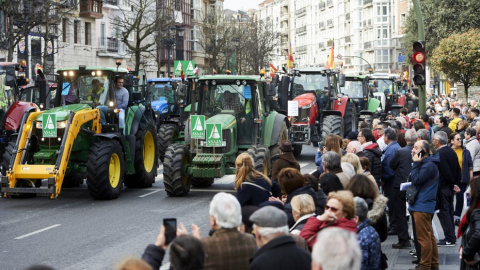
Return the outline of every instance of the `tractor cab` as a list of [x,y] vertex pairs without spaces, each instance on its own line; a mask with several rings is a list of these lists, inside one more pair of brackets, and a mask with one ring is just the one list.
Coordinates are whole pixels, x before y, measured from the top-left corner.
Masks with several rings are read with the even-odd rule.
[[369,86],[372,91],[375,98],[381,102],[381,107],[384,112],[392,111],[394,116],[398,116],[400,108],[404,107],[405,99],[401,89],[398,84],[399,76],[395,74],[376,73],[371,75],[369,81]]

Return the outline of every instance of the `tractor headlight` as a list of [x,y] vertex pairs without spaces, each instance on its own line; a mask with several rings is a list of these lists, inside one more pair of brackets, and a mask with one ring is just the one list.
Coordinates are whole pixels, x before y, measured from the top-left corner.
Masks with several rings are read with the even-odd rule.
[[303,109],[307,109],[311,108],[312,104],[310,102],[310,104],[302,106],[301,108]]
[[109,107],[114,107],[114,105],[115,105],[113,101],[110,101],[109,103]]
[[57,122],[56,125],[57,128],[66,128],[67,122],[68,121],[59,121],[61,122]]
[[36,129],[42,129],[42,122],[36,122]]
[[44,108],[44,104],[42,103],[40,103],[39,106],[40,109],[43,109]]
[[162,113],[167,113],[168,111],[168,109],[164,109],[163,111],[162,109]]

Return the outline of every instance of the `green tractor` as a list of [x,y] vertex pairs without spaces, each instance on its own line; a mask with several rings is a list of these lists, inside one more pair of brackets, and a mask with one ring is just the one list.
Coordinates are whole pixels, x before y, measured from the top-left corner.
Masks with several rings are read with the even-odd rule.
[[236,173],[235,162],[237,155],[243,152],[247,152],[253,157],[256,170],[260,171],[267,175],[271,173],[272,159],[279,155],[281,143],[288,138],[287,130],[288,120],[286,116],[273,110],[268,101],[275,93],[274,89],[268,87],[265,80],[262,76],[218,76],[202,76],[194,82],[191,104],[197,104],[191,112],[191,116],[185,128],[185,143],[174,143],[167,148],[164,161],[163,175],[166,193],[170,196],[184,196],[188,194],[191,186],[210,186],[216,178]]
[[[39,111],[24,115],[17,140],[9,144],[3,157],[8,166],[6,173],[1,182],[1,193],[3,197],[31,194],[39,194],[46,195],[53,199],[59,196],[62,187],[78,186],[86,179],[89,193],[96,199],[114,199],[119,196],[123,185],[133,188],[141,188],[150,187],[155,180],[158,164],[157,138],[153,112],[150,106],[143,101],[143,88],[138,86],[138,80],[125,69],[78,66],[80,67],[58,69],[58,84],[55,102],[56,107],[46,111]],[[119,79],[124,79],[124,85],[129,94],[129,101],[126,110],[116,108],[115,81]],[[124,126],[120,122],[124,111]],[[47,182],[46,187],[42,186],[43,179]],[[74,103],[66,105],[69,101]]]
[[378,112],[381,103],[378,99],[374,98],[372,89],[369,84],[370,80],[370,75],[345,75],[345,86],[340,89],[342,94],[348,96],[350,100],[354,103],[356,108],[358,122],[359,124],[363,121],[371,125],[373,118]]

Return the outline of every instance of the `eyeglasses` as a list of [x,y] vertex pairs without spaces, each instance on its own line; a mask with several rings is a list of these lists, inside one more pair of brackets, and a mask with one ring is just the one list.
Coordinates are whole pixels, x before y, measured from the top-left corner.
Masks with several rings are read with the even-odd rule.
[[361,137],[365,137],[362,135],[358,135],[357,138]]
[[326,205],[325,204],[324,209],[325,211],[329,210],[334,213],[338,212],[340,210],[337,208],[333,207]]
[[455,141],[461,141],[461,138],[454,138]]

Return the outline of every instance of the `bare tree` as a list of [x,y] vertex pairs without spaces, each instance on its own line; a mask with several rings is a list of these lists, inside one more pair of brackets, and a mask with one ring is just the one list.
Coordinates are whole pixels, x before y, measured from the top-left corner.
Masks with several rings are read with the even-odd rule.
[[[154,55],[157,56],[156,52],[157,48],[157,42],[163,38],[165,34],[165,30],[175,22],[171,12],[167,12],[171,6],[172,1],[166,1],[161,9],[157,10],[157,4],[156,0],[138,0],[137,5],[132,5],[132,11],[120,9],[120,13],[112,19],[112,23],[117,32],[120,36],[120,40],[127,46],[127,50],[134,55],[135,66],[135,70],[139,70],[140,65],[144,65],[142,61]],[[156,62],[159,63],[159,58]]]
[[254,74],[258,73],[259,70],[268,66],[270,61],[274,56],[274,51],[278,44],[279,38],[279,33],[274,31],[271,23],[265,23],[262,21],[257,22],[253,21],[249,23],[244,25],[247,29],[248,37],[246,41],[246,45],[249,53],[246,55],[247,67],[249,71]]

